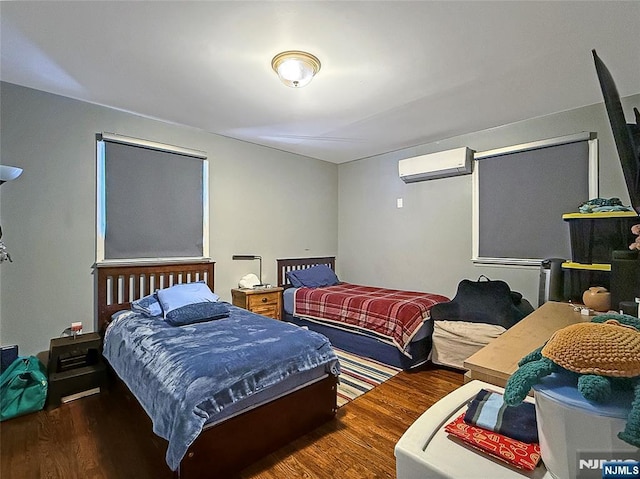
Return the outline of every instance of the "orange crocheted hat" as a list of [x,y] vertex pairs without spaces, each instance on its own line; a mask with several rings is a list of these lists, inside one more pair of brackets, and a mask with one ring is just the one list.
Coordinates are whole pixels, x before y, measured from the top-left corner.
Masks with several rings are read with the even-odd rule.
[[615,320],[610,320],[603,323],[580,323],[569,326],[555,332],[541,351],[542,355],[564,368],[577,373],[586,374],[593,374],[612,377],[633,377],[640,376],[640,331],[632,327],[623,325]]

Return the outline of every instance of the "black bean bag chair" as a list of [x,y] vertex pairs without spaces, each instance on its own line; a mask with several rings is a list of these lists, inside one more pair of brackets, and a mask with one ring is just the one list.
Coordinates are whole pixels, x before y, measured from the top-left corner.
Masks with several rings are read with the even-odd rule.
[[491,280],[483,275],[476,281],[464,279],[459,283],[455,297],[449,302],[436,304],[431,309],[431,319],[436,320],[464,321],[499,325],[508,329],[534,310],[530,303],[520,293],[512,291],[506,282],[499,280]]

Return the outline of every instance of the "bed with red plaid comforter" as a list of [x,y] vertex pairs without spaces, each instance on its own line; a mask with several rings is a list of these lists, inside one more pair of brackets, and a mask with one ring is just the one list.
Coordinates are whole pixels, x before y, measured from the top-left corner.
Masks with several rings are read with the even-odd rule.
[[424,321],[429,319],[429,312],[432,306],[438,303],[450,301],[447,297],[435,294],[388,289],[344,283],[332,286],[317,288],[298,288],[295,293],[294,315],[300,317],[338,325],[345,325],[373,332],[402,351],[405,355],[410,356],[407,350],[412,339]]

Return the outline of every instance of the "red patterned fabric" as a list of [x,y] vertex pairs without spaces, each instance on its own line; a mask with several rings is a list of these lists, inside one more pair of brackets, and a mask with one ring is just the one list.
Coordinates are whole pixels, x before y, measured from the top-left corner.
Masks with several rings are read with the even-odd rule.
[[541,458],[539,444],[521,442],[498,433],[481,428],[464,422],[464,412],[452,422],[445,426],[445,431],[461,440],[466,444],[487,454],[495,458],[518,468],[530,471],[536,467]]
[[317,288],[300,288],[296,290],[293,315],[333,323],[345,324],[375,332],[388,340],[406,354],[406,348],[424,321],[429,318],[429,310],[437,303],[449,301],[446,297],[434,294],[387,289],[343,283],[332,286]]

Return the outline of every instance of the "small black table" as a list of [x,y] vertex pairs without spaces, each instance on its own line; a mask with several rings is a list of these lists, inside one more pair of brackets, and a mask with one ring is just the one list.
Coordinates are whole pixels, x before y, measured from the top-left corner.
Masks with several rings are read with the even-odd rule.
[[60,405],[63,397],[77,395],[103,386],[106,378],[106,368],[101,355],[101,336],[97,333],[88,333],[51,339],[49,352],[48,373],[49,380],[48,391],[48,408],[56,407]]

